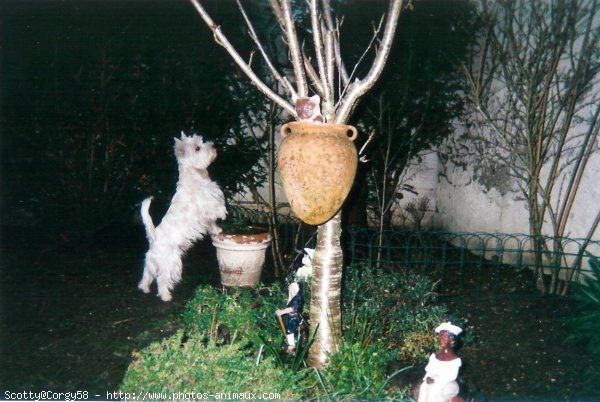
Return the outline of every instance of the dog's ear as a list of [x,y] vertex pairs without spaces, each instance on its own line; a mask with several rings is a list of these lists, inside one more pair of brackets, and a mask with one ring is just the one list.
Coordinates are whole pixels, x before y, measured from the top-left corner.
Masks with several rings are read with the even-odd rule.
[[185,146],[184,142],[178,139],[179,138],[174,138],[175,142],[175,154],[177,158],[179,158],[185,155]]
[[184,132],[182,130],[181,132],[181,139],[184,140],[188,138]]

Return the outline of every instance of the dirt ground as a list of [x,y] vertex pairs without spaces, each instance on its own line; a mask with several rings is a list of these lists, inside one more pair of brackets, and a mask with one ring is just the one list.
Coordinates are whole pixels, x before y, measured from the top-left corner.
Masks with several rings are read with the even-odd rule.
[[[88,391],[92,399],[113,399],[109,393],[117,389],[134,351],[173,332],[179,324],[179,315],[199,283],[215,283],[218,279],[215,256],[209,241],[200,243],[185,260],[183,281],[175,290],[173,303],[163,303],[154,295],[145,295],[136,289],[146,245],[142,234],[122,230],[119,236],[92,250],[75,250],[48,248],[30,241],[5,241],[23,238],[19,233],[4,233],[0,273],[0,318],[0,400],[9,392],[50,390],[60,392]],[[470,400],[600,400],[600,386],[596,385],[600,366],[579,347],[563,345],[566,330],[563,320],[573,309],[572,301],[560,298],[521,297],[467,302],[449,302],[450,310],[465,318],[468,336],[459,352],[464,362],[463,392]]]
[[455,306],[467,323],[473,339],[459,351],[464,363],[463,379],[470,396],[478,400],[600,400],[600,387],[597,380],[600,369],[599,363],[586,354],[582,348],[571,345],[565,346],[563,342],[567,332],[563,319],[573,308],[571,301],[559,298],[545,297],[518,300],[489,301],[476,304]]

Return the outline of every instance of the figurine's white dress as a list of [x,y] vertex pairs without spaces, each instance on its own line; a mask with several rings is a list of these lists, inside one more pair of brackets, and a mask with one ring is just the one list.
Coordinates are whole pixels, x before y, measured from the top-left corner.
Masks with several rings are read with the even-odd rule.
[[[418,402],[445,402],[454,396],[458,395],[459,389],[456,379],[460,368],[462,364],[462,360],[458,358],[448,361],[437,360],[435,353],[431,353],[428,363],[425,369],[426,374],[420,387]],[[433,384],[428,384],[425,380],[428,376],[434,380]]]

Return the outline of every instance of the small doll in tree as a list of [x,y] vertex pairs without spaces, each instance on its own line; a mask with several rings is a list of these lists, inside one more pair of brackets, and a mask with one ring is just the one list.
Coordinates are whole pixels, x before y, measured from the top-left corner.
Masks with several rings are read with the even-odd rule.
[[295,336],[301,323],[304,304],[304,302],[301,290],[301,284],[294,282],[289,285],[288,292],[288,302],[286,308],[276,310],[276,314],[281,321],[281,316],[287,315],[287,322],[285,326],[285,330],[287,345],[287,352],[294,352],[296,345],[296,341]]
[[320,98],[317,94],[311,97],[299,97],[293,94],[292,98],[292,102],[294,103],[296,112],[300,121],[306,121],[316,123],[324,123],[324,118],[321,113],[320,104]]

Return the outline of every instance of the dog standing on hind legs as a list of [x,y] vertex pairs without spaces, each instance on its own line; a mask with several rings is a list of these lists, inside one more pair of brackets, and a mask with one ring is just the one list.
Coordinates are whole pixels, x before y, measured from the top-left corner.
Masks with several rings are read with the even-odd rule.
[[152,282],[156,279],[158,290],[158,296],[164,301],[170,301],[172,288],[181,280],[182,268],[182,257],[195,241],[201,239],[207,234],[216,234],[222,232],[216,223],[217,219],[225,219],[227,213],[223,193],[217,184],[210,179],[207,169],[217,156],[217,152],[211,142],[204,142],[201,136],[195,135],[188,137],[182,131],[180,139],[175,138],[175,154],[178,162],[179,176],[176,192],[171,201],[170,207],[159,225],[155,227],[149,212],[152,196],[142,202],[141,213],[150,247],[146,255],[143,276],[138,286],[144,293],[149,293]]

